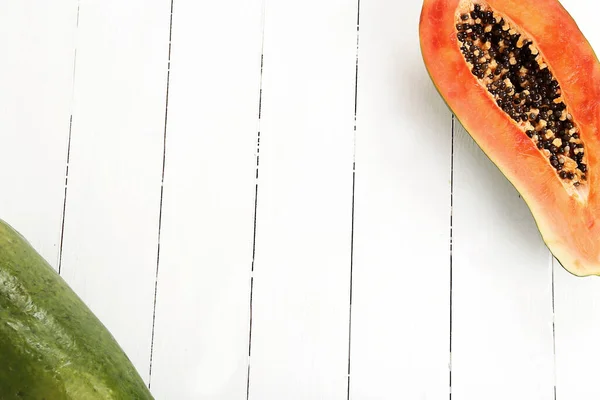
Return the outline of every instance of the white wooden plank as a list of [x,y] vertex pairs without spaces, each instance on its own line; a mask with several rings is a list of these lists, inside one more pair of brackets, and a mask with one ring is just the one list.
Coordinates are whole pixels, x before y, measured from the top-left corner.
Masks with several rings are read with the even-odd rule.
[[148,378],[153,310],[163,149],[163,141],[170,13],[170,0],[133,0],[125,2],[117,0],[81,0],[80,7],[77,49],[74,104],[64,239],[61,273],[68,282],[112,332],[143,377]]
[[265,20],[264,59],[257,222],[253,301],[249,398],[259,400],[282,399],[346,399],[347,380],[352,194],[353,139],[357,5],[355,0],[303,1],[267,1]]
[[453,211],[452,392],[456,399],[472,400],[486,399],[545,400],[553,398],[554,377],[551,268],[549,252],[543,243],[528,208],[517,192],[483,153],[457,122],[455,131]]
[[446,399],[449,392],[450,238],[451,116],[431,83],[421,59],[418,38],[418,26],[421,2],[361,1],[357,125],[356,175],[351,356],[350,399]]
[[157,399],[245,399],[247,389],[250,281],[254,219],[257,134],[259,99],[262,28],[262,0],[239,0],[215,1],[179,0],[174,6],[167,134],[167,148],[156,316],[152,364],[151,388]]
[[[600,398],[600,383],[598,376],[600,369],[600,294],[600,282],[597,277],[578,278],[568,273],[558,262],[554,261],[555,340],[556,366],[556,394],[558,400],[569,399],[587,400]],[[572,16],[597,53],[600,49],[600,27],[597,22],[597,16],[595,4],[585,0],[561,0],[562,4]]]
[[597,277],[580,278],[570,274],[555,260],[554,265],[555,291],[555,318],[556,384],[557,400],[568,399],[588,400],[597,399],[600,395],[600,384],[597,377],[600,370],[600,344],[598,340],[600,333],[600,283]]
[[0,198],[0,217],[15,226],[55,268],[58,263],[58,259],[64,192],[65,168],[72,96],[73,64],[77,6],[77,0],[60,0],[51,2],[32,0],[14,2],[10,1],[0,2],[0,47],[3,51],[0,66],[0,128],[2,142],[0,149],[0,180],[3,194]]

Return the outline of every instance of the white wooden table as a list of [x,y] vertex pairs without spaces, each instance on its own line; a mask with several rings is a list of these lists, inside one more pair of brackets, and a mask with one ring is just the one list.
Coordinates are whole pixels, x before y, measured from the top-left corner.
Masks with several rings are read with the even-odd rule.
[[[27,236],[115,335],[158,399],[274,400],[279,399],[446,399],[465,400],[585,400],[600,398],[600,280],[570,276],[551,258],[522,199],[453,118],[432,85],[421,60],[417,39],[420,0],[293,0],[1,0],[0,5],[0,184],[0,216]],[[600,50],[600,29],[592,0],[563,0],[592,44]]]

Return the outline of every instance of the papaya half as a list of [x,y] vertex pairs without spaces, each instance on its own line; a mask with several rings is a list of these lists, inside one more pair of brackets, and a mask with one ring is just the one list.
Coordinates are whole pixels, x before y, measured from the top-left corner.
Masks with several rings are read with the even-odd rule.
[[600,65],[592,48],[571,16],[557,0],[424,0],[419,23],[420,46],[425,66],[436,88],[451,110],[477,144],[519,192],[532,213],[544,242],[555,257],[567,271],[577,276],[600,275],[600,146]]
[[0,220],[0,399],[5,400],[101,400],[145,400],[153,397],[126,355],[111,334],[53,268],[36,252],[25,238],[5,222]]

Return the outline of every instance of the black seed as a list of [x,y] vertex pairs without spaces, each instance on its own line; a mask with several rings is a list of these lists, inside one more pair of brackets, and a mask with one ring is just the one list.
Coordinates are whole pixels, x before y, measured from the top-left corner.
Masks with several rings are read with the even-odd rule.
[[532,138],[535,133],[535,131],[533,130],[530,130],[526,131],[527,136],[531,138]]
[[579,134],[578,133],[574,133],[572,136],[572,138],[577,139],[579,138]]
[[559,174],[562,179],[566,179],[567,177],[567,173],[565,171],[561,171],[560,174]]
[[479,13],[480,10],[481,12],[481,8],[479,4],[474,4],[474,12]]
[[469,16],[466,14],[462,14],[461,17],[462,20],[464,21],[468,20]]
[[582,172],[586,172],[587,170],[587,165],[585,164],[581,164],[580,163],[579,168]]
[[575,182],[574,185],[576,187],[580,186],[580,182]]
[[568,175],[568,179],[573,179],[575,175],[571,172],[569,172]]
[[471,18],[473,19],[477,19],[478,17],[478,13],[476,11],[472,11],[470,14]]
[[553,154],[557,153],[558,149],[555,145],[551,145],[549,148],[550,152]]
[[560,163],[556,166],[558,167],[554,167],[559,171],[561,171],[563,168],[563,164],[560,164]]
[[542,142],[538,142],[537,144],[537,148],[539,149],[543,149],[544,146]]

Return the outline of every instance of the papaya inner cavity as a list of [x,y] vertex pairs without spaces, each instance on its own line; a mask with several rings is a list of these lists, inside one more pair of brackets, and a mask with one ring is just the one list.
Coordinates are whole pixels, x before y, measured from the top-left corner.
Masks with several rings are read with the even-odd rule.
[[501,15],[483,3],[468,4],[470,5],[457,15],[455,28],[460,49],[472,73],[487,90],[502,110],[521,127],[523,131],[533,142],[555,170],[556,174],[567,184],[571,184],[576,187],[584,184],[588,170],[584,146],[577,123],[573,119],[562,97],[560,86],[533,42],[519,31],[518,27],[512,25]]

